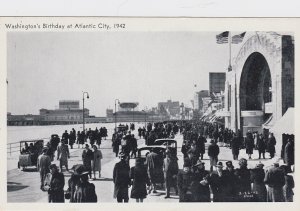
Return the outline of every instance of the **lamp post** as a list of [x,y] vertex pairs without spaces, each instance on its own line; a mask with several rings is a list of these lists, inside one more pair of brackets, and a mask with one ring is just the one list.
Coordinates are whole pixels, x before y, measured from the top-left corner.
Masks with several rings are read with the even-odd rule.
[[83,92],[83,130],[85,133],[85,117],[84,104],[84,99],[86,93],[86,98],[89,99],[89,95],[88,92]]
[[115,99],[115,130],[116,132],[117,124],[117,119],[116,106],[116,105],[117,100],[120,105],[120,103],[119,99]]

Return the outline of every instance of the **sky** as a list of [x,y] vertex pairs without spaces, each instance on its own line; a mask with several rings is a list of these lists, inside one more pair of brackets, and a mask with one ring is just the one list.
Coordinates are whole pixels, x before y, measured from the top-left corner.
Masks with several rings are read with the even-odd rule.
[[[228,44],[216,44],[216,36],[219,32],[147,32],[142,32],[9,32],[7,36],[7,69],[8,91],[8,112],[15,114],[38,114],[40,108],[53,109],[58,108],[59,100],[80,100],[80,108],[82,104],[82,91],[88,91],[90,98],[85,101],[85,105],[90,111],[90,115],[105,116],[107,108],[114,108],[115,98],[123,102],[139,102],[139,110],[147,108],[156,107],[158,102],[170,100],[182,102],[187,106],[192,107],[191,101],[195,92],[209,88],[209,72],[225,72],[228,65]],[[197,84],[196,91],[193,85]]]

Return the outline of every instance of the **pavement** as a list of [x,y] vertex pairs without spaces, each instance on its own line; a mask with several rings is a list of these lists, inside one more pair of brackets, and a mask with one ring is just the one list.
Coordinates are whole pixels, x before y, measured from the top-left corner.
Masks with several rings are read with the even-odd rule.
[[[43,202],[47,203],[47,192],[40,191],[40,179],[39,174],[34,168],[24,171],[17,169],[12,169],[7,171],[7,202]],[[96,191],[98,198],[98,202],[117,202],[113,197],[114,186],[112,180],[112,175],[114,166],[119,160],[112,151],[111,146],[111,140],[103,140],[100,149],[103,153],[101,178],[96,180],[90,180],[90,182],[95,183]],[[249,160],[244,149],[240,151],[240,158],[246,158],[248,161],[248,167],[253,168],[260,161],[264,164],[267,169],[271,165],[278,160],[278,157],[271,159],[258,159],[258,151],[254,150],[253,159]],[[158,190],[158,193],[148,195],[144,202],[178,202],[178,196],[174,196],[171,190],[171,198],[165,199],[165,190]],[[82,163],[81,155],[83,149],[78,149],[76,144],[74,148],[70,150],[69,168],[76,164]],[[220,146],[219,160],[225,165],[225,162],[232,159],[231,149]],[[174,138],[178,141],[178,159],[179,168],[182,168],[183,164],[183,157],[181,151],[182,139],[182,135],[178,135]],[[67,183],[71,173],[64,170],[63,172],[65,176],[65,189],[67,189]],[[206,151],[204,158],[206,169],[209,170],[209,159]],[[144,139],[138,139],[138,145],[141,145],[145,143]],[[233,164],[237,169],[238,165],[238,161],[233,160]],[[135,199],[130,199],[128,203],[135,203]],[[59,164],[56,159],[53,163]],[[270,156],[266,153],[266,158]]]

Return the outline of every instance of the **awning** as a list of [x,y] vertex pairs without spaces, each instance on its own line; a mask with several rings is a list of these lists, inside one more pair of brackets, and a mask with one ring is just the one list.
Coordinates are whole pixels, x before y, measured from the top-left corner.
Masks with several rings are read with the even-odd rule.
[[290,107],[285,113],[274,125],[270,130],[272,132],[276,133],[287,134],[291,135],[294,134],[294,128],[295,124],[294,119],[294,108],[292,107]]
[[263,125],[262,125],[264,129],[269,129],[273,127],[274,125],[274,119],[272,114]]

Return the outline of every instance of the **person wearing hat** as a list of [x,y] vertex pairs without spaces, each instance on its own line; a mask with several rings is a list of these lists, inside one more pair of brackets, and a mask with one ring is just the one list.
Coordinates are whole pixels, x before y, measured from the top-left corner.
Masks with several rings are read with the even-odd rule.
[[41,184],[40,189],[42,189],[43,191],[44,181],[46,176],[49,171],[49,167],[51,164],[51,160],[49,156],[47,155],[48,149],[49,148],[43,148],[42,152],[44,152],[38,157],[37,162],[37,169],[40,173],[40,180]]
[[60,146],[58,146],[57,151],[57,160],[59,160],[61,172],[62,170],[62,166],[65,166],[67,171],[69,171],[68,166],[68,160],[70,157],[69,149],[64,140],[62,140]]
[[194,178],[195,178],[192,186],[193,200],[193,202],[210,202],[210,187],[209,189],[210,177],[209,172],[205,170],[205,163],[200,160],[198,160],[196,164],[194,166]]
[[89,173],[90,178],[92,177],[92,173],[91,175],[92,169],[92,165],[91,163],[94,158],[94,156],[92,150],[90,149],[88,144],[85,144],[85,148],[82,153],[82,158],[83,164]]
[[218,162],[216,166],[215,164],[216,170],[211,173],[210,180],[211,189],[213,194],[213,202],[226,202],[227,200],[229,190],[228,187],[228,183],[227,181],[228,177],[225,170],[224,172],[223,169],[224,167],[222,162]]
[[51,175],[52,175],[50,183],[50,186],[48,190],[48,195],[49,203],[64,203],[64,189],[65,181],[63,173],[59,172],[58,167],[55,165],[57,164],[51,164],[49,167]]
[[251,184],[250,175],[250,171],[247,167],[247,161],[245,158],[241,158],[239,161],[239,164],[240,168],[236,169],[235,174],[237,177],[237,182],[236,180],[237,185],[237,189],[238,193],[243,193],[241,194],[248,192],[246,193],[251,192]]
[[226,198],[226,201],[229,202],[235,202],[237,199],[237,183],[236,185],[237,180],[237,176],[235,175],[235,171],[234,167],[232,163],[232,161],[227,161],[226,164],[226,170],[224,170],[224,172],[227,176],[228,189],[228,194]]
[[76,189],[74,195],[74,201],[77,203],[96,203],[98,200],[95,189],[95,185],[94,184],[89,182],[89,175],[88,177],[89,172],[85,167],[81,165],[82,166],[78,166],[76,170],[75,168],[75,173],[79,175],[80,180],[76,187]]
[[192,188],[192,184],[194,180],[194,175],[192,171],[192,167],[191,162],[189,159],[184,159],[183,169],[181,170],[179,170],[177,177],[177,184],[179,191],[179,202],[192,202],[193,200],[191,188]]
[[[80,182],[80,174],[85,170],[80,170],[84,168],[85,167],[81,164],[76,164],[70,169],[74,171],[73,172],[71,175],[69,180],[68,181],[68,187],[67,191],[65,195],[67,194],[69,195],[70,203],[74,203],[76,202],[74,196],[75,198],[75,192]],[[64,198],[68,199],[67,197]]]
[[280,169],[279,164],[278,162],[275,162],[271,168],[267,170],[266,175],[265,173],[264,183],[268,185],[267,194],[267,201],[270,202],[284,202],[283,187],[285,184],[284,170]]
[[208,148],[208,155],[210,159],[210,171],[213,171],[213,166],[215,166],[216,165],[218,161],[218,157],[219,153],[220,152],[219,147],[214,140],[211,140],[211,143]]
[[114,198],[117,198],[117,202],[120,203],[125,202],[126,204],[129,200],[128,193],[128,188],[130,187],[131,183],[130,176],[129,178],[130,172],[130,168],[128,162],[127,162],[125,153],[121,152],[119,154],[120,161],[119,162],[115,164],[113,171],[114,192]]
[[256,164],[255,168],[250,170],[250,179],[252,184],[253,182],[253,186],[252,190],[257,194],[257,197],[255,201],[260,202],[266,202],[267,200],[267,191],[266,187],[264,183],[265,172],[263,168],[264,166],[265,165],[260,162]]
[[177,196],[178,194],[177,183],[176,178],[177,180],[178,168],[179,170],[178,166],[177,157],[173,156],[169,148],[166,152],[166,157],[163,164],[164,173],[166,188],[166,194],[165,198],[169,198],[170,196],[170,191],[171,187],[175,187],[174,188]]
[[207,141],[205,137],[204,138],[203,133],[200,133],[200,134],[197,140],[197,143],[200,155],[200,159],[203,160],[203,156],[205,153],[205,144]]
[[268,151],[270,155],[270,159],[272,159],[273,158],[275,154],[275,150],[276,140],[273,134],[274,133],[270,133],[267,141],[267,153]]
[[146,157],[147,169],[151,184],[152,188],[152,189],[149,190],[149,194],[153,188],[153,193],[157,193],[156,188],[157,184],[163,184],[164,182],[163,162],[163,153],[158,149],[152,148],[154,149],[151,149],[149,154]]
[[135,198],[136,200],[136,202],[143,202],[143,199],[146,198],[147,194],[146,184],[149,188],[150,184],[150,180],[147,173],[147,169],[142,158],[136,158],[135,166],[130,169],[130,178],[132,181],[131,198]]
[[255,146],[254,143],[254,139],[252,134],[249,130],[246,135],[245,143],[246,153],[248,154],[248,158],[251,159],[252,159],[251,156],[253,154],[253,150]]

